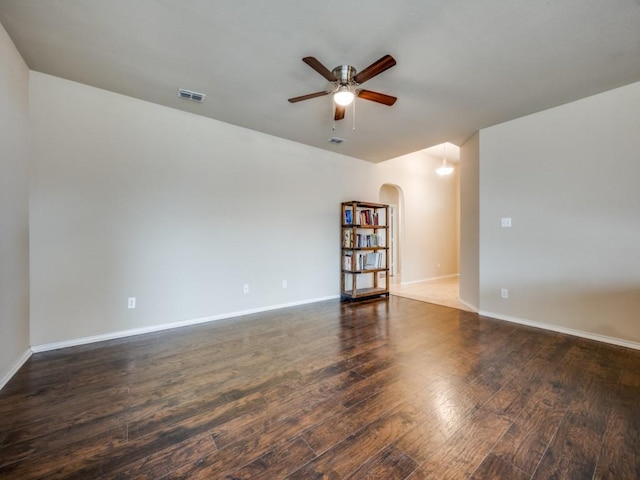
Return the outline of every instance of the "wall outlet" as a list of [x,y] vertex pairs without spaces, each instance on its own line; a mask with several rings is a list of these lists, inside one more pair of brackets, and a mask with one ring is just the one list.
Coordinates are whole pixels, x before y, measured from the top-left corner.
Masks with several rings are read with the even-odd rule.
[[288,288],[288,284],[287,280],[282,280],[282,287],[283,289],[287,289]]
[[509,295],[508,289],[504,288],[502,288],[501,291],[501,297],[505,299],[506,299],[510,296]]
[[243,292],[246,294],[250,293],[249,292],[249,286],[248,284],[244,284],[243,288]]
[[511,217],[505,217],[501,219],[501,226],[504,228],[510,228],[512,225],[512,221]]
[[136,307],[136,297],[130,297],[129,296],[127,305],[129,309],[135,309]]

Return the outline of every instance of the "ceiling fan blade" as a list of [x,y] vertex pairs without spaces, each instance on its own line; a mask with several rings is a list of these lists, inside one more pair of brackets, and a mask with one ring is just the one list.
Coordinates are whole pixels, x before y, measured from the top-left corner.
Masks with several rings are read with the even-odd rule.
[[390,55],[386,55],[381,58],[354,76],[354,81],[359,84],[361,84],[373,77],[396,65],[395,59]]
[[310,57],[304,57],[302,60],[321,75],[328,80],[332,82],[338,81],[338,78],[328,69],[320,62],[314,57],[308,56]]
[[397,97],[392,96],[368,90],[362,89],[357,90],[357,97],[383,104],[388,106],[392,106],[396,101]]
[[317,92],[309,94],[296,97],[290,98],[287,100],[291,103],[295,103],[301,101],[310,99],[322,96],[327,95],[332,92],[328,91],[319,91],[321,92]]
[[337,105],[335,105],[334,121],[335,120],[336,121],[344,119],[346,108],[345,106]]

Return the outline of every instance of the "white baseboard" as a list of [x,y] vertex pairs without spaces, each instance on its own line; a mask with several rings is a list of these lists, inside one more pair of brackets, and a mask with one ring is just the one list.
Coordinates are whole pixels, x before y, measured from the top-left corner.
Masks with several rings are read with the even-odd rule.
[[463,300],[459,297],[458,296],[457,301],[464,305],[468,308],[472,310],[473,312],[478,313],[479,309],[475,306]]
[[[34,353],[47,351],[108,340],[149,333],[203,323],[258,313],[306,304],[329,300],[338,299],[339,295],[318,298],[234,312],[153,326],[114,332],[92,336],[72,339],[64,341],[38,345],[27,349],[8,371],[0,379],[0,391],[15,374],[30,357]],[[533,321],[520,318],[477,309],[476,307],[458,299],[461,303],[482,315],[500,320],[593,340],[633,349],[640,350],[640,343],[593,333],[568,328],[546,323]]]
[[23,354],[13,365],[0,380],[0,391],[4,387],[15,374],[30,357],[33,354],[32,349],[28,348]]
[[221,314],[152,326],[113,332],[91,336],[32,346],[30,350],[36,353],[74,346],[121,338],[148,333],[204,323],[252,314],[312,303],[340,298],[339,294],[331,296],[323,297],[252,309]]
[[486,311],[478,311],[480,315],[532,327],[556,332],[588,339],[633,349],[640,350],[640,343],[593,333],[588,332],[546,323],[533,321]]
[[457,272],[456,274],[452,274],[435,277],[428,278],[410,281],[408,282],[401,282],[400,285],[404,286],[414,284],[431,281],[455,277],[458,277],[459,275]]

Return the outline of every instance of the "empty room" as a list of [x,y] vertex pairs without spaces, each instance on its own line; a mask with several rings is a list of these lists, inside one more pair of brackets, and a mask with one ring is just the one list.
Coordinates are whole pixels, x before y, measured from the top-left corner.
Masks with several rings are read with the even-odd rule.
[[[640,477],[640,5],[637,0],[497,1],[385,1],[351,2],[120,0],[0,0],[0,479],[636,479]],[[436,283],[450,288],[444,302],[415,291]]]

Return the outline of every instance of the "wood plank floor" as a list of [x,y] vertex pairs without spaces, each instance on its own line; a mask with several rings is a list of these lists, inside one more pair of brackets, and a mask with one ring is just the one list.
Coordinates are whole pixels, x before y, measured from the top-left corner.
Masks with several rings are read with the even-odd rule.
[[360,303],[323,302],[207,324],[33,355],[0,393],[0,479],[386,479],[640,479],[640,352],[498,321],[463,311],[394,296]]

